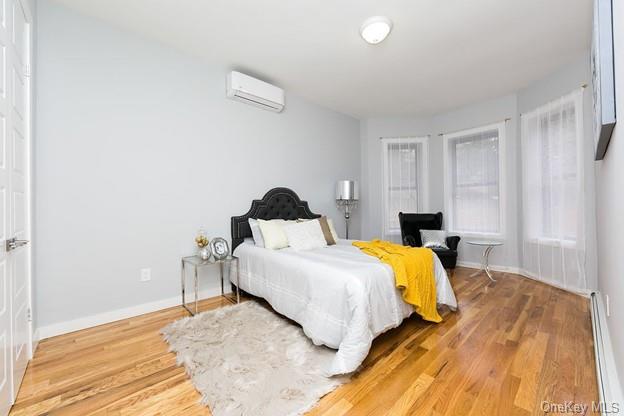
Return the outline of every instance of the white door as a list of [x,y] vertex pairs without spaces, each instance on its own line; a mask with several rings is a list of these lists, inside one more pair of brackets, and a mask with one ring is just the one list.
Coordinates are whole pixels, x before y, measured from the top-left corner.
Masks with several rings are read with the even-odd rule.
[[[29,82],[26,76],[30,70],[30,25],[25,8],[20,0],[9,0],[12,10],[12,42],[9,48],[12,59],[11,73],[12,111],[9,138],[11,142],[10,181],[11,220],[9,225],[10,237],[26,242],[30,239],[29,180],[29,135],[30,115]],[[29,359],[31,341],[30,314],[30,246],[25,245],[10,251],[8,255],[12,282],[12,305],[13,325],[12,336],[13,396],[15,398]]]
[[[8,238],[8,225],[10,221],[9,196],[9,187],[10,177],[7,156],[7,125],[9,121],[11,108],[8,87],[6,82],[8,72],[7,47],[10,43],[10,39],[8,27],[8,16],[5,2],[0,0],[0,130],[0,244]],[[8,255],[3,247],[0,247],[0,373],[0,415],[6,414],[10,408],[12,400],[11,331],[12,322],[11,307],[10,276],[9,272]]]
[[[0,416],[7,414],[16,396],[29,359],[32,355],[31,301],[30,268],[30,247],[25,242],[30,239],[30,83],[31,35],[30,12],[20,0],[0,0]],[[16,243],[8,244],[9,239]]]

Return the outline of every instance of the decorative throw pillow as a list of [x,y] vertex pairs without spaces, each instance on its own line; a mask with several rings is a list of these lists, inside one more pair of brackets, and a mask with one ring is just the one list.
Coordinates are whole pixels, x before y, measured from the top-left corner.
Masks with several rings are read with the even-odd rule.
[[250,226],[253,238],[253,240],[256,246],[260,247],[264,247],[265,246],[263,237],[257,219],[252,219],[251,217],[248,221],[248,222]]
[[287,221],[283,220],[264,220],[258,219],[258,224],[261,231],[264,242],[264,247],[270,249],[275,250],[288,247],[288,239],[284,231],[284,227]]
[[440,230],[420,230],[421,238],[423,247],[432,248],[440,248],[449,249],[446,243],[447,234],[446,231]]
[[295,250],[310,250],[312,249],[326,247],[327,243],[322,231],[321,226],[317,219],[293,224],[286,225],[283,229],[287,237],[288,245]]
[[327,219],[328,225],[333,238],[336,243],[338,242],[339,238],[335,229],[332,219],[328,218]]
[[319,223],[325,239],[328,246],[331,245],[335,245],[336,241],[333,236],[330,229],[327,217],[323,216],[317,220]]

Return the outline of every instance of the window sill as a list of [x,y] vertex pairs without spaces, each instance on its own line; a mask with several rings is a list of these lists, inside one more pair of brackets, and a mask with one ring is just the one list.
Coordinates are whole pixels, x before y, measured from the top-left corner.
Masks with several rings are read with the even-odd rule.
[[549,238],[532,238],[524,241],[526,243],[561,248],[566,248],[575,249],[577,245],[576,240],[561,240]]
[[401,235],[401,231],[399,230],[392,230],[390,231],[386,231],[385,230],[384,235]]
[[486,239],[503,242],[507,240],[504,234],[496,233],[488,233],[468,232],[464,232],[451,230],[447,230],[448,237],[449,236],[457,235],[463,238],[467,238]]

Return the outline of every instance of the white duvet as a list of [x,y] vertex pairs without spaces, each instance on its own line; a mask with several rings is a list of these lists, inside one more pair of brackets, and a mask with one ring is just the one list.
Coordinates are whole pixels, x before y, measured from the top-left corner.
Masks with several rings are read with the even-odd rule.
[[[273,250],[257,247],[248,241],[238,246],[234,253],[240,260],[240,288],[251,294],[266,299],[276,311],[300,324],[305,334],[317,345],[324,345],[338,350],[330,367],[327,371],[328,375],[344,374],[355,371],[367,356],[374,338],[385,331],[400,325],[403,320],[414,312],[413,307],[402,300],[400,293],[396,288],[392,269],[377,259],[362,252],[347,240],[340,240],[337,245],[306,251],[295,251],[291,248]],[[454,310],[457,306],[456,299],[446,273],[438,258],[434,255],[437,298],[437,303],[447,305]]]

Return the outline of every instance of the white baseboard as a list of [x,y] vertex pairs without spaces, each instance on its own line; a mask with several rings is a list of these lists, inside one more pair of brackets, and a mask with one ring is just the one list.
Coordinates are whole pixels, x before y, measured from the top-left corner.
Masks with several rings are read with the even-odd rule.
[[32,339],[31,353],[30,360],[34,356],[40,340],[41,340],[41,336],[40,331],[39,329],[36,329],[33,334]]
[[566,287],[552,280],[546,279],[542,279],[525,270],[520,270],[519,274],[529,279],[544,283],[562,290],[572,293],[580,295],[584,297],[589,298],[592,292],[590,289],[579,289]]
[[601,414],[608,414],[609,409],[614,412],[616,405],[620,412],[624,407],[624,399],[618,375],[615,361],[615,357],[610,338],[608,326],[606,320],[606,312],[603,301],[602,296],[598,291],[591,294],[591,313],[594,342],[597,378],[600,402],[603,407]]
[[[180,305],[181,303],[181,296],[174,297],[146,303],[93,315],[73,320],[56,323],[37,328],[35,332],[37,341],[56,336],[112,322],[137,316]],[[220,295],[221,293],[220,288],[212,288],[200,291],[199,295],[199,299],[204,299]],[[187,298],[187,303],[191,300]]]
[[[573,289],[561,285],[557,282],[547,279],[542,279],[521,268],[508,266],[490,265],[489,268],[493,271],[517,274],[523,277],[550,285],[551,286],[576,294],[589,298],[592,292],[588,289]],[[477,269],[481,269],[481,264],[475,262],[457,261],[458,266]]]
[[[518,274],[521,274],[521,269],[514,267],[507,266],[489,265],[489,268],[494,271]],[[481,264],[476,262],[458,261],[457,264],[458,266],[477,269],[481,269]]]

